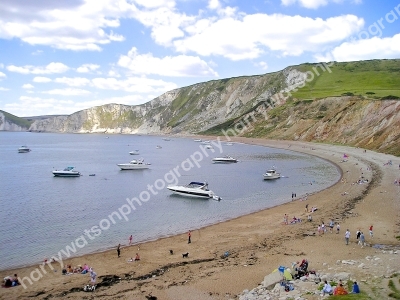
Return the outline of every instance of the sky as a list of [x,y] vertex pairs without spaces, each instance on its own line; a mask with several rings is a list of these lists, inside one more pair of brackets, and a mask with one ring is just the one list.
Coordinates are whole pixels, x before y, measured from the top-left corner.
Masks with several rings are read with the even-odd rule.
[[256,75],[279,71],[289,66],[309,62],[347,61],[400,58],[400,0],[182,0],[0,0],[0,109],[20,117],[46,115],[70,114],[83,109],[110,103],[137,105],[147,102],[168,91],[201,82],[246,75]]

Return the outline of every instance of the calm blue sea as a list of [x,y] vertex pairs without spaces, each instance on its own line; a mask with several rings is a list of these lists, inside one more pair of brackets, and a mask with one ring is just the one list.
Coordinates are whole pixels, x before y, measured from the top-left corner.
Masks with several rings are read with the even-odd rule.
[[[75,256],[86,254],[115,247],[118,243],[126,244],[131,233],[136,243],[176,234],[213,224],[291,201],[292,192],[300,196],[327,188],[339,180],[340,174],[335,166],[319,158],[291,151],[236,143],[230,146],[221,141],[222,154],[216,145],[213,150],[200,150],[201,144],[185,138],[172,138],[168,142],[157,136],[29,133],[0,132],[0,217],[2,221],[0,229],[0,270],[37,263],[58,253],[68,245],[77,245]],[[221,197],[222,201],[192,199],[174,195],[162,185],[177,179],[179,184],[186,184],[192,181],[207,181],[211,190]],[[138,157],[151,164],[148,170],[121,171],[116,164],[128,162]],[[109,216],[123,207],[127,213],[127,198],[142,198],[142,205],[136,205],[127,216],[128,221],[114,216],[115,225]],[[76,178],[57,178],[52,176],[52,170],[74,165],[84,176]],[[286,177],[273,181],[263,181],[262,173],[273,165]],[[222,155],[231,155],[241,161],[235,164],[212,164],[211,158]],[[94,225],[102,229],[95,237],[92,231],[89,236],[84,234],[85,230],[90,231]],[[25,144],[33,150],[28,153],[18,153],[16,149]],[[134,149],[139,149],[140,155],[128,155]],[[87,245],[81,240],[77,244],[76,239],[84,235]],[[147,185],[153,185],[151,193]],[[157,149],[157,144],[163,148]]]

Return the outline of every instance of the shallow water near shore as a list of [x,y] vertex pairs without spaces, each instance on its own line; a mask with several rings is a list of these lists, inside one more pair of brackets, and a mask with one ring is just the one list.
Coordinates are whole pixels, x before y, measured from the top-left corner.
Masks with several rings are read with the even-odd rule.
[[[0,211],[3,225],[0,229],[0,242],[3,246],[0,254],[1,270],[40,262],[46,257],[57,256],[60,250],[70,246],[69,254],[76,256],[116,247],[118,243],[127,244],[129,235],[133,234],[133,242],[137,243],[185,232],[291,201],[291,193],[296,193],[298,198],[333,185],[340,177],[338,169],[327,161],[311,156],[286,150],[234,143],[231,147],[222,141],[211,149],[200,149],[201,145],[190,139],[172,137],[168,142],[157,136],[72,134],[17,133],[1,132],[0,137],[0,187],[2,204]],[[192,199],[174,195],[163,186],[176,180],[183,185],[193,181],[207,181],[211,190],[221,197],[222,201]],[[140,158],[151,164],[149,170],[120,171],[116,164]],[[60,169],[67,166],[74,166],[84,175],[76,178],[55,178],[50,171]],[[271,181],[263,181],[262,173],[274,165],[285,178]],[[211,158],[222,155],[230,155],[240,160],[235,164],[212,164]],[[134,197],[142,200],[131,212],[127,214],[128,200]],[[33,150],[28,153],[18,153],[17,148],[25,144]],[[140,155],[128,155],[134,149],[139,149]],[[90,229],[97,227],[99,235],[95,235]],[[126,219],[117,217],[126,212]],[[151,193],[148,185],[154,186]]]

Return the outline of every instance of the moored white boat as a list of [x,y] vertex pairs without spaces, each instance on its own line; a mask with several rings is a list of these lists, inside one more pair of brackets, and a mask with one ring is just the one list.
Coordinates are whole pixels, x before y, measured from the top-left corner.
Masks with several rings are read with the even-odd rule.
[[18,149],[18,153],[27,153],[31,151],[31,149],[30,149],[26,146],[22,146]]
[[202,139],[195,139],[194,142],[202,142]]
[[139,150],[132,150],[134,151],[130,151],[129,154],[132,155],[139,155]]
[[279,173],[274,169],[270,169],[266,171],[267,172],[263,174],[264,180],[266,180],[277,179],[281,177],[280,173]]
[[205,182],[191,182],[187,185],[183,186],[167,186],[167,188],[176,194],[189,197],[202,198],[206,199],[215,197],[216,196],[212,191],[208,189],[208,184]]
[[217,157],[212,159],[213,162],[216,163],[236,163],[238,160],[230,156],[227,155],[223,157]]
[[133,160],[128,163],[117,164],[117,166],[121,168],[121,170],[135,170],[144,169],[148,169],[150,164],[146,163],[145,164],[143,159],[140,160]]
[[69,166],[62,170],[56,170],[52,171],[53,175],[56,177],[77,177],[81,176],[80,172],[75,170],[75,168],[71,166]]

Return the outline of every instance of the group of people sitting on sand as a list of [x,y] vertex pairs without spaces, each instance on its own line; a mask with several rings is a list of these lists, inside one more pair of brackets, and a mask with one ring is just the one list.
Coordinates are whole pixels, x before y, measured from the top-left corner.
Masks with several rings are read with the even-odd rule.
[[128,261],[128,262],[139,261],[140,260],[140,256],[137,252],[136,255],[134,259],[131,257]]
[[[324,282],[323,290],[322,288],[321,294],[322,296],[327,295],[345,295],[349,294],[345,288],[344,287],[342,280],[339,280],[339,282],[334,289],[328,281],[326,279]],[[360,293],[360,289],[356,281],[354,281],[353,284],[351,294],[356,294]]]
[[72,268],[72,266],[71,265],[67,265],[67,267],[63,269],[62,270],[62,275],[80,274],[84,274],[89,273],[91,268],[85,263],[83,267],[80,265],[76,266],[78,267]]
[[7,288],[8,287],[12,287],[20,285],[17,274],[14,274],[14,276],[6,276],[4,279],[4,284],[2,286]]

